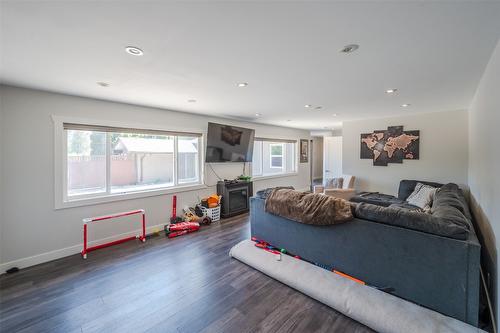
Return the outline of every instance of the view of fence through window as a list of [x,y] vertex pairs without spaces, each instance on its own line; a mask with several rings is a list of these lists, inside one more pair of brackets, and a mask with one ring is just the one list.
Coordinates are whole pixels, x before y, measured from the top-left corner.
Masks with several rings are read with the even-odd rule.
[[[158,189],[176,186],[178,184],[200,183],[199,149],[199,137],[133,133],[103,132],[88,130],[77,130],[67,129],[67,193],[68,197],[123,193]],[[177,170],[173,164],[177,162]]]
[[296,143],[292,142],[276,142],[260,139],[255,139],[254,146],[252,164],[252,176],[265,176],[295,172],[296,170]]

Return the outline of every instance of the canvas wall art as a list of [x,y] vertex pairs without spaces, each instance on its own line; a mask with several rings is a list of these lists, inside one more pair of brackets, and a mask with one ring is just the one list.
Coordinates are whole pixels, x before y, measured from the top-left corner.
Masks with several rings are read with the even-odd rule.
[[361,140],[360,159],[372,159],[375,166],[386,166],[390,163],[402,163],[404,159],[410,159],[415,160],[419,159],[419,150],[420,130],[403,131],[403,126],[391,126],[384,130],[376,130],[370,133],[361,134]]

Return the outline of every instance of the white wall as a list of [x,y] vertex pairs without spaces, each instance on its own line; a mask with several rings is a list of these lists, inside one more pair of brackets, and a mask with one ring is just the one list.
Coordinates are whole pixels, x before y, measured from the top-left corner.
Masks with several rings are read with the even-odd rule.
[[1,244],[3,241],[3,233],[2,235],[4,217],[3,219],[3,199],[2,201],[4,191],[3,190],[3,176],[2,172],[3,168],[3,162],[2,164],[3,156],[2,152],[3,150],[3,146],[2,142],[5,142],[5,138],[3,136],[3,101],[1,93],[0,96],[0,263],[2,263],[3,254],[2,253],[2,248]]
[[[486,270],[485,274],[490,284],[490,292],[496,305],[500,296],[498,292],[498,261],[497,257],[500,235],[500,145],[498,133],[500,126],[500,42],[498,42],[481,80],[469,110],[469,168],[468,173],[471,201],[471,205],[476,221],[478,232],[483,245],[482,260]],[[499,319],[498,305],[496,315]]]
[[[396,195],[400,179],[411,179],[435,181],[444,183],[453,182],[462,185],[467,183],[468,139],[468,117],[466,111],[453,111],[447,112],[429,113],[397,117],[344,122],[343,129],[343,173],[356,176],[356,189],[367,191],[376,191],[389,194]],[[404,160],[402,164],[391,163],[386,166],[374,166],[371,159],[360,159],[360,134],[369,133],[375,130],[382,130],[394,125],[403,125],[405,130],[420,130],[420,160]]]
[[[2,162],[1,167],[1,205],[4,209],[2,214],[0,244],[2,254],[0,272],[11,266],[23,267],[77,252],[81,249],[81,238],[82,218],[138,208],[146,209],[148,227],[167,223],[171,210],[171,194],[81,207],[54,210],[54,131],[51,115],[111,121],[124,121],[131,123],[161,125],[180,131],[184,128],[195,129],[206,133],[207,121],[219,122],[238,126],[254,128],[258,137],[297,139],[309,139],[307,131],[228,120],[157,109],[5,86],[0,86],[2,113],[0,129],[2,135],[0,145]],[[262,180],[254,182],[255,191],[262,188],[281,185],[292,185],[299,189],[308,188],[310,183],[308,163],[299,163],[298,175]],[[214,192],[217,179],[210,170],[206,168],[207,189],[178,193],[178,208],[195,203],[202,197]],[[103,223],[99,226],[92,226],[90,233],[91,239],[101,239],[129,231],[131,220],[118,223]],[[213,164],[215,171],[223,178],[234,178],[242,173],[242,163],[232,164]]]

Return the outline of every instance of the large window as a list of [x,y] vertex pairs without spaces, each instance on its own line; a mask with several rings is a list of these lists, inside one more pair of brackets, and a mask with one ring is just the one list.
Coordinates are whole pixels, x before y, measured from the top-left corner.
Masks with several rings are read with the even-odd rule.
[[255,138],[252,165],[252,173],[254,177],[265,176],[269,176],[296,172],[297,168],[296,161],[296,141],[288,140],[278,140]]
[[201,183],[200,172],[200,157],[199,152],[201,135],[158,131],[70,124],[64,123],[65,140],[65,167],[66,171],[65,188],[65,196],[67,200],[96,197],[118,194],[149,191]]

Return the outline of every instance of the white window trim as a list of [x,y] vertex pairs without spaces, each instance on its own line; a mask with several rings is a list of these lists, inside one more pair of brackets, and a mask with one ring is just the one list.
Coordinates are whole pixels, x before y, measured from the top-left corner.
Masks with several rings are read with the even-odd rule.
[[[284,164],[284,162],[286,157],[285,152],[285,148],[283,143],[270,143],[269,146],[270,166],[270,168],[275,169],[284,169],[285,162]],[[273,166],[272,159],[274,157],[280,157],[281,159],[281,166],[277,167],[278,166]],[[279,155],[272,154],[272,147],[275,146],[280,146],[281,148],[281,154]]]
[[[251,171],[252,179],[257,181],[260,180],[296,176],[299,174],[299,149],[297,142],[293,142],[294,148],[294,158],[293,163],[294,167],[294,171],[280,173],[264,175],[262,173],[263,171],[264,159],[262,155],[260,163],[262,167],[260,168],[261,172],[259,175],[253,175],[253,163],[252,161]],[[271,138],[267,140],[255,140],[256,142],[260,142],[261,146],[261,154],[264,154],[263,148],[263,144],[265,141],[272,142],[272,144],[279,144],[279,142],[273,142]],[[275,139],[279,141],[283,139],[277,138]],[[282,151],[285,153],[285,150]]]
[[[151,190],[146,190],[132,191],[124,193],[101,193],[69,199],[67,196],[67,161],[66,157],[67,153],[67,142],[63,125],[65,123],[128,128],[157,130],[164,131],[173,131],[178,132],[178,129],[166,128],[156,124],[134,123],[128,123],[119,121],[88,119],[68,117],[64,117],[53,115],[52,118],[54,125],[54,190],[55,210],[60,209],[118,201],[190,191],[204,189],[208,187],[205,183],[204,156],[204,141],[206,133],[197,129],[183,128],[185,132],[201,134],[200,140],[198,157],[199,169],[199,182],[193,183],[183,183],[178,184],[176,179],[174,186]],[[174,157],[174,169],[177,173],[177,159]],[[174,149],[177,150],[176,144]]]
[[298,176],[300,174],[297,172],[290,172],[286,173],[277,173],[272,175],[258,176],[254,176],[251,178],[255,181],[270,179],[277,178],[290,177],[294,176]]

